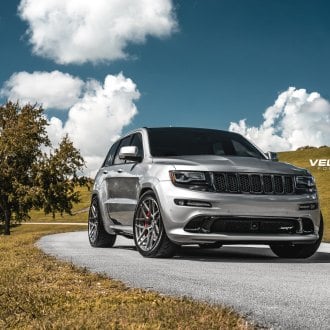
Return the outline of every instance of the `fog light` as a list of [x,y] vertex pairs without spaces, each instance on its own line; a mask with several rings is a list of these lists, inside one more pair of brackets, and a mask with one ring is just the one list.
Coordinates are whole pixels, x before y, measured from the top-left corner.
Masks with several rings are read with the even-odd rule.
[[183,206],[200,207],[205,207],[209,208],[213,206],[212,205],[210,202],[202,201],[191,200],[179,199],[174,199],[175,204],[180,205],[178,206]]
[[297,209],[302,210],[314,210],[318,209],[319,206],[318,203],[305,203],[303,204],[299,204],[299,208]]
[[202,207],[212,207],[211,203],[202,201],[190,201],[188,200],[186,204],[187,206]]

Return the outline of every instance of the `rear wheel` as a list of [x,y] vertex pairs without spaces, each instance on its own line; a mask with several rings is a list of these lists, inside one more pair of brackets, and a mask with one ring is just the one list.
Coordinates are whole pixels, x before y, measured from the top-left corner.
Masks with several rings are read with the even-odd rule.
[[282,258],[306,258],[310,257],[316,252],[319,247],[322,240],[323,234],[323,218],[321,213],[320,225],[319,230],[319,238],[315,243],[309,244],[286,245],[270,245],[271,250],[279,257]]
[[104,227],[102,218],[99,207],[98,199],[95,195],[92,199],[90,208],[89,212],[88,223],[88,235],[91,246],[96,247],[112,247],[114,244],[116,239],[116,235],[108,234],[104,228]]
[[174,256],[177,246],[169,240],[164,227],[158,202],[154,193],[150,191],[148,191],[141,196],[135,212],[133,224],[134,232],[134,240],[137,248],[141,255],[145,257],[168,258]]

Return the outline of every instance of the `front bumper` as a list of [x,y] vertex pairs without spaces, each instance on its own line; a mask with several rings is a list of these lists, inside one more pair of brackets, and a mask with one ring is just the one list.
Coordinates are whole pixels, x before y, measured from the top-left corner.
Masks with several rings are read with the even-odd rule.
[[[164,224],[168,237],[173,241],[179,244],[190,244],[205,243],[219,241],[225,244],[245,243],[258,244],[289,242],[296,243],[314,243],[318,238],[318,233],[320,222],[320,210],[299,210],[299,204],[318,203],[317,194],[303,195],[268,195],[246,194],[234,194],[210,192],[194,191],[174,186],[170,181],[160,181],[156,188],[156,192],[160,205]],[[229,218],[252,219],[257,222],[260,219],[268,218],[273,220],[290,219],[296,220],[302,222],[298,219],[308,219],[314,228],[311,232],[307,233],[300,230],[288,233],[236,232],[210,232],[205,231],[191,232],[185,229],[188,224],[194,219],[200,217],[210,218],[219,220]],[[211,207],[180,206],[173,201],[182,199],[192,201],[202,201],[210,203]]]

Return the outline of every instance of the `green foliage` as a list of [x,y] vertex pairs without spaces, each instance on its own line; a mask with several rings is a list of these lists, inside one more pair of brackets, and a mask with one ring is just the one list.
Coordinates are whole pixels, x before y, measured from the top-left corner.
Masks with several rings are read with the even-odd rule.
[[50,155],[50,157],[44,157],[44,159],[36,164],[35,172],[37,173],[35,180],[35,187],[38,187],[39,193],[35,193],[35,206],[44,209],[46,214],[51,213],[54,218],[56,212],[63,214],[63,212],[70,214],[74,203],[78,203],[80,200],[80,193],[75,189],[76,185],[84,185],[88,183],[87,178],[78,175],[78,170],[84,167],[84,161],[77,149],[75,149],[71,141],[65,136],[58,147]]
[[[53,150],[47,134],[47,120],[41,107],[28,104],[21,107],[18,103],[8,102],[0,107],[0,221],[5,222],[5,234],[10,234],[10,220],[20,221],[28,218],[29,211],[33,208],[42,209],[47,213],[61,213],[65,212],[70,214],[73,204],[79,201],[79,195],[73,188],[78,184],[83,185],[87,182],[86,178],[78,175],[84,166],[84,161],[79,152],[66,135],[57,148]],[[50,152],[45,152],[48,148]]]

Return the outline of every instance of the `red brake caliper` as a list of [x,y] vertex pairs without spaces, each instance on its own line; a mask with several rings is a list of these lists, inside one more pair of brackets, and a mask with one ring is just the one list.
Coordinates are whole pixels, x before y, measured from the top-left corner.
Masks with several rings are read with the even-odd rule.
[[[149,210],[146,214],[146,221],[144,223],[144,227],[147,228],[149,224],[149,223],[146,222],[149,220],[150,220],[151,213]],[[145,236],[147,233],[146,231]]]

